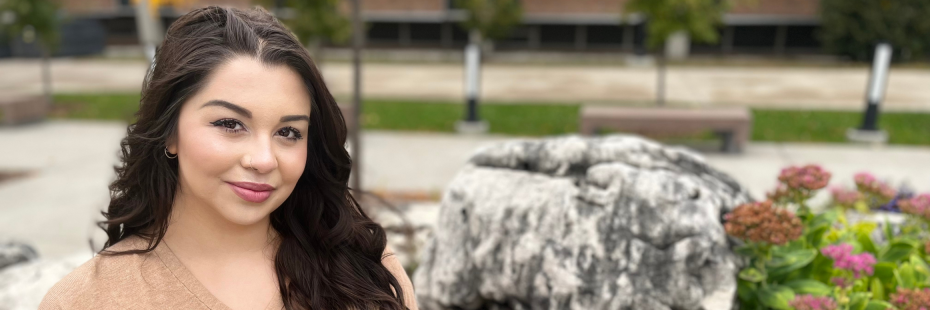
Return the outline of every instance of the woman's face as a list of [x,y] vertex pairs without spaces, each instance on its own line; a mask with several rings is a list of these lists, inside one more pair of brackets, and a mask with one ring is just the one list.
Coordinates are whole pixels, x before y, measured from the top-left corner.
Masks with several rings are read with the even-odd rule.
[[217,215],[230,222],[241,225],[254,224],[268,217],[291,193],[304,170],[307,154],[307,135],[311,104],[309,94],[299,75],[285,65],[265,65],[250,57],[236,57],[217,67],[200,91],[186,101],[181,108],[176,136],[167,151],[178,154],[180,186],[175,202]]

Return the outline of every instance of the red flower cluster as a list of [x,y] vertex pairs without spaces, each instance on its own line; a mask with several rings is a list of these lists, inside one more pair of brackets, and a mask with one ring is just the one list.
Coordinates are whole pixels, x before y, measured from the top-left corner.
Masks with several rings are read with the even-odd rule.
[[802,233],[803,227],[800,219],[791,212],[786,210],[774,207],[771,201],[745,204],[738,207],[732,212],[724,216],[725,221],[724,228],[729,235],[745,241],[756,242],[764,242],[776,245],[783,245],[800,237]]
[[923,310],[930,309],[930,289],[924,288],[926,289],[898,289],[897,293],[892,294],[890,298],[891,303],[900,310]]
[[778,178],[779,181],[790,189],[795,189],[818,190],[827,186],[831,177],[831,173],[825,170],[820,165],[807,165],[802,167],[791,166],[782,170]]
[[786,186],[780,183],[775,190],[766,194],[767,198],[772,201],[780,202],[784,203],[786,202],[790,202],[794,201],[794,197],[798,191],[790,189]]

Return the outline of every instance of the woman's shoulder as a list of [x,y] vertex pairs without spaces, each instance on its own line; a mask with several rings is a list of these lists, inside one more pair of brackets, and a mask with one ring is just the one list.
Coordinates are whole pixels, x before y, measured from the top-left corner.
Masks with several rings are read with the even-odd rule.
[[[95,308],[105,302],[110,305],[118,304],[118,299],[133,298],[132,289],[138,287],[139,281],[145,281],[144,275],[147,269],[158,268],[157,260],[153,252],[146,253],[113,255],[98,254],[71,272],[54,285],[46,294],[38,309],[62,309],[65,305],[69,309]],[[106,249],[111,252],[120,252],[134,250],[145,250],[148,246],[148,241],[136,236],[131,236]]]

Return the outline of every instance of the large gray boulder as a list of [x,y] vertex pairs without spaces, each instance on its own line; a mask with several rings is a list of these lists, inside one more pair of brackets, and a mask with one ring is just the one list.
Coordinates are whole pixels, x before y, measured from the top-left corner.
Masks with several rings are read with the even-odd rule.
[[438,223],[414,277],[419,304],[425,309],[731,309],[735,304],[736,276],[741,261],[730,249],[730,245],[722,225],[722,215],[750,199],[748,192],[728,176],[708,166],[700,156],[683,149],[670,148],[636,136],[615,135],[599,138],[571,136],[540,140],[521,140],[483,148],[477,152],[444,192]]

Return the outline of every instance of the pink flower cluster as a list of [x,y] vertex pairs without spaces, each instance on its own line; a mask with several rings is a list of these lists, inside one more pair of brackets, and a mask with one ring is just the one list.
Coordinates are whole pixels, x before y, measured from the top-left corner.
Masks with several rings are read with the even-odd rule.
[[878,180],[874,175],[866,172],[856,173],[854,177],[855,184],[860,191],[872,194],[887,201],[895,197],[896,191],[886,183]]
[[903,212],[921,217],[927,220],[930,220],[930,193],[925,193],[909,199],[903,199],[898,201],[898,206]]
[[803,200],[808,198],[812,195],[812,191],[821,189],[827,186],[831,177],[831,174],[818,165],[807,165],[802,167],[792,166],[783,169],[779,175],[778,179],[780,183],[774,191],[767,194],[768,198],[773,201],[782,203],[787,202],[796,202],[800,199]]
[[791,301],[789,303],[790,306],[797,310],[833,310],[837,309],[837,304],[832,298],[828,297],[816,297],[812,295],[798,295]]
[[895,293],[891,295],[889,300],[897,309],[904,310],[925,310],[930,309],[930,289],[927,288],[923,289],[900,289]]
[[831,192],[834,202],[839,205],[844,207],[849,208],[853,207],[856,203],[864,198],[861,192],[854,190],[850,190],[839,187],[832,187]]
[[834,268],[852,271],[855,278],[859,278],[864,273],[872,276],[874,270],[873,267],[877,262],[874,256],[870,253],[852,254],[853,246],[848,244],[840,244],[838,245],[831,245],[823,248],[821,251],[823,255],[832,258],[834,261]]
[[826,171],[820,165],[807,165],[802,167],[793,166],[783,169],[779,175],[778,180],[790,189],[798,189],[817,190],[826,187],[831,177],[831,173]]

